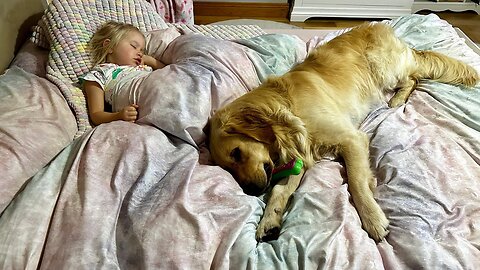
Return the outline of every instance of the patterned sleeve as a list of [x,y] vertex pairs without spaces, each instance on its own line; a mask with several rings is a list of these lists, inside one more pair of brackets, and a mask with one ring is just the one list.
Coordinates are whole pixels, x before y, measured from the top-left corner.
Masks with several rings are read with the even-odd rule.
[[104,91],[105,91],[105,87],[108,82],[108,78],[107,74],[108,70],[104,69],[101,67],[96,67],[89,71],[90,72],[84,74],[79,77],[79,81],[82,85],[86,81],[92,81],[97,82]]

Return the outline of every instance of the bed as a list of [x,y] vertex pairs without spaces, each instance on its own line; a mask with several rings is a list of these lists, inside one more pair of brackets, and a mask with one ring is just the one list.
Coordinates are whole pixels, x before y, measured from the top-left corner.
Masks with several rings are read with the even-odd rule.
[[[375,197],[390,221],[389,234],[383,242],[375,243],[363,229],[347,189],[345,168],[341,160],[326,158],[307,171],[284,216],[279,239],[260,243],[255,240],[255,231],[265,206],[265,196],[255,197],[246,195],[228,172],[210,162],[204,129],[215,110],[254,88],[269,76],[282,74],[305,57],[311,49],[349,30],[345,29],[309,37],[278,33],[267,34],[256,26],[202,26],[166,22],[150,3],[142,0],[53,0],[36,26],[31,39],[20,51],[0,79],[0,240],[0,268],[5,269],[478,269],[480,261],[480,86],[468,88],[421,80],[406,105],[391,109],[385,104],[373,110],[359,127],[369,135],[371,164],[378,183]],[[138,123],[114,122],[93,127],[88,120],[84,96],[77,79],[90,65],[86,43],[97,26],[109,18],[133,23],[146,33],[148,52],[169,65],[154,72],[129,94],[140,105]],[[381,22],[393,26],[396,34],[414,48],[435,50],[464,61],[480,71],[480,56],[452,26],[434,15],[411,15]]]

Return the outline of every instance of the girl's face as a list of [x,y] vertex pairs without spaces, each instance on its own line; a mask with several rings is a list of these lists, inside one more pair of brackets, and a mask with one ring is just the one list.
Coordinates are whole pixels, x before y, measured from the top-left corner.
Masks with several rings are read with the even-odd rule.
[[[124,37],[118,44],[117,46],[110,50],[106,58],[106,62],[113,63],[119,65],[137,66],[143,64],[142,58],[144,53],[145,45],[145,39],[143,34],[137,31],[129,31]],[[105,42],[110,42],[110,40],[106,40]],[[104,46],[106,45],[104,42]]]

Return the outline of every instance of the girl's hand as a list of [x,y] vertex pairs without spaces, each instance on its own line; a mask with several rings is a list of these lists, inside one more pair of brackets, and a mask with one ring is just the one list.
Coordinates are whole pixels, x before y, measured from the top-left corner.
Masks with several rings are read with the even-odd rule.
[[158,69],[165,67],[165,64],[164,64],[160,61],[153,57],[148,55],[143,55],[142,60],[142,62],[146,65],[150,66],[151,67],[155,70]]
[[120,119],[125,121],[132,122],[132,123],[136,121],[138,113],[137,111],[138,105],[134,104],[130,104],[132,105],[126,106],[119,112],[119,117]]

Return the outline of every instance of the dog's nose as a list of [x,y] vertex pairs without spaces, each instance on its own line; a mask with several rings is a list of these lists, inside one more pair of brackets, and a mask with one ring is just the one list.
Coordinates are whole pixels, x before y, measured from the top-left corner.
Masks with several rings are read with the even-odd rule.
[[266,174],[268,179],[272,178],[271,177],[272,172],[272,168],[270,164],[268,163],[264,163],[264,170]]
[[264,188],[262,188],[256,185],[252,184],[250,184],[242,186],[243,191],[248,195],[254,196],[258,196],[264,193]]

